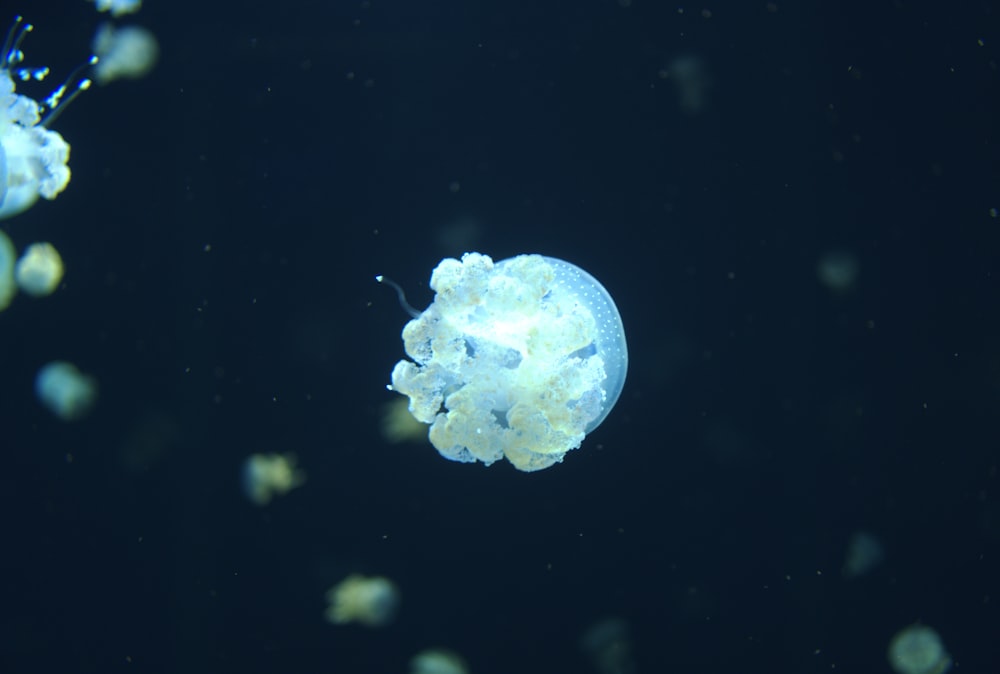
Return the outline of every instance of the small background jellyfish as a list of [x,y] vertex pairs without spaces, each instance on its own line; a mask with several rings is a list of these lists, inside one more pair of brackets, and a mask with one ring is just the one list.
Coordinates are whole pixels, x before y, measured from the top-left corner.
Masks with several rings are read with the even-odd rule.
[[390,623],[395,617],[399,604],[399,592],[395,584],[386,577],[366,577],[359,574],[352,574],[328,590],[326,597],[329,604],[326,613],[327,621],[336,624],[344,624],[354,622],[370,627],[381,627]]
[[146,76],[154,67],[159,55],[159,45],[154,35],[147,29],[136,26],[127,26],[119,28],[106,22],[99,27],[92,41],[92,49],[98,60],[92,69],[92,74],[97,84],[104,85],[118,79],[137,79]]
[[849,541],[842,570],[843,576],[849,580],[865,575],[881,564],[885,557],[884,547],[879,539],[875,535],[865,531],[858,531],[853,534]]
[[893,669],[899,674],[943,674],[950,669],[952,661],[936,631],[929,627],[917,624],[903,629],[893,637],[888,650],[888,660]]
[[297,460],[294,454],[272,454],[253,454],[244,461],[241,473],[241,480],[244,493],[249,500],[255,504],[261,506],[269,504],[274,496],[283,495],[305,483],[305,473],[296,466]]
[[32,244],[27,247],[17,263],[15,270],[15,277],[19,288],[25,293],[34,297],[41,297],[49,295],[55,291],[62,279],[64,271],[63,263],[60,255],[52,244],[46,242]]
[[15,278],[16,251],[12,242],[4,231],[0,229],[0,312],[8,307],[16,294],[17,289]]
[[110,12],[111,16],[117,17],[136,12],[140,10],[142,6],[142,0],[89,0],[95,3],[96,9],[100,12]]
[[38,371],[35,382],[35,391],[40,402],[56,416],[65,421],[73,421],[81,419],[89,413],[97,399],[97,384],[93,377],[81,373],[77,367],[71,363],[63,361],[55,361],[44,366]]
[[413,656],[410,662],[410,674],[468,674],[469,670],[467,665],[463,658],[455,652],[445,649],[428,649]]
[[488,256],[468,252],[461,260],[445,259],[433,272],[430,284],[437,296],[428,309],[407,324],[403,331],[405,350],[414,361],[400,361],[393,370],[391,389],[409,397],[409,410],[418,421],[431,425],[428,438],[443,457],[460,462],[482,461],[486,466],[504,457],[520,471],[538,471],[559,462],[605,419],[622,391],[627,368],[627,349],[620,316],[608,292],[589,274],[567,262],[538,255],[523,255],[494,264]]

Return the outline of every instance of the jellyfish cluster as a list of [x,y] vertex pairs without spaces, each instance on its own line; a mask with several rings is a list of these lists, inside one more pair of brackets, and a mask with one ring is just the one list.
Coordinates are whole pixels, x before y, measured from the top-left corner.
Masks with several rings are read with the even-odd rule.
[[[0,55],[0,221],[18,216],[34,206],[41,199],[51,201],[66,190],[71,180],[70,145],[51,125],[69,104],[96,81],[101,84],[123,77],[134,78],[146,74],[155,62],[158,50],[155,38],[145,29],[129,27],[118,29],[106,24],[99,29],[94,41],[94,54],[40,101],[18,90],[19,84],[41,83],[50,73],[47,67],[28,65],[22,46],[35,27],[17,15],[6,35]],[[27,245],[19,258],[15,245],[6,231],[0,228],[0,312],[8,308],[19,291],[31,297],[44,297],[57,291],[64,276],[63,257],[51,242],[35,242]],[[40,369],[36,381],[36,394],[41,403],[61,420],[81,419],[92,406],[97,391],[91,377],[81,374],[73,364],[57,361]],[[139,10],[141,0],[96,0],[98,11],[110,11],[114,17]]]
[[522,255],[494,263],[489,256],[469,252],[460,259],[444,259],[433,272],[429,286],[437,293],[431,305],[406,325],[402,333],[405,350],[412,360],[400,360],[392,371],[390,389],[409,397],[409,410],[418,422],[430,425],[429,440],[443,457],[458,462],[480,462],[489,465],[504,457],[519,470],[527,472],[545,469],[559,462],[605,419],[621,393],[627,369],[627,349],[620,315],[608,292],[594,277],[569,262],[539,255]]

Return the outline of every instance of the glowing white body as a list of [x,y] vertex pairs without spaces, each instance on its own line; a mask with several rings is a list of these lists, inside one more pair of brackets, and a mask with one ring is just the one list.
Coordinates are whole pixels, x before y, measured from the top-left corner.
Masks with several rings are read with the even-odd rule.
[[[70,178],[68,163],[70,147],[58,132],[46,128],[42,122],[42,105],[30,98],[16,93],[15,74],[21,79],[41,79],[47,73],[46,69],[16,72],[11,69],[23,56],[15,46],[9,53],[0,54],[0,220],[16,215],[31,207],[40,196],[52,200],[68,185]],[[64,91],[57,90],[52,99],[58,106],[58,98]],[[20,24],[16,23],[12,35]],[[31,31],[28,25],[24,32]]]
[[429,439],[443,457],[460,462],[481,461],[488,465],[505,456],[519,471],[541,470],[561,461],[567,452],[580,446],[584,437],[604,420],[621,393],[627,368],[627,350],[620,315],[606,290],[590,275],[570,263],[537,255],[522,255],[495,263],[488,256],[468,252],[461,260],[444,259],[433,272],[430,284],[437,294],[429,308],[405,326],[403,333],[405,349],[414,362],[400,361],[393,370],[391,389],[410,397],[410,412],[421,423],[430,424]]

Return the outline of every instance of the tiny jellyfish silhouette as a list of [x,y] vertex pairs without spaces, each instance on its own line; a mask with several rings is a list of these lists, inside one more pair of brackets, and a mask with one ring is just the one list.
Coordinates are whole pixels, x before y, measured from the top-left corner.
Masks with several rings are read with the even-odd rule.
[[82,418],[89,413],[97,399],[97,384],[93,377],[82,374],[75,365],[64,361],[54,361],[44,366],[38,371],[35,381],[35,390],[39,401],[57,417],[65,421],[74,421]]
[[294,454],[253,454],[244,461],[242,469],[242,487],[247,498],[256,505],[267,505],[275,495],[282,495],[302,485],[305,481],[305,473],[296,467],[297,460]]
[[456,653],[446,649],[428,649],[413,656],[410,661],[410,674],[468,674],[468,667],[463,658]]
[[18,81],[41,80],[47,76],[49,69],[18,67],[24,60],[21,44],[34,27],[17,16],[7,36],[0,57],[0,220],[19,214],[32,206],[39,197],[52,201],[69,184],[71,175],[68,165],[70,146],[59,133],[47,127],[80,92],[90,87],[90,80],[85,78],[76,81],[76,72],[40,103],[25,95],[16,93],[15,77]]
[[627,370],[627,349],[620,313],[605,288],[587,272],[565,261],[539,255],[522,255],[496,262],[486,255],[467,253],[460,260],[444,259],[432,273],[430,285],[437,295],[431,305],[406,325],[402,334],[405,350],[413,361],[402,360],[393,368],[389,389],[409,397],[409,411],[419,422],[430,425],[429,440],[442,456],[452,461],[491,464],[504,457],[520,471],[537,471],[561,462],[568,452],[580,446],[586,434],[598,427],[614,406],[622,390]]
[[392,580],[382,577],[366,577],[359,574],[352,574],[338,584],[329,589],[325,595],[329,604],[326,610],[326,619],[333,624],[344,624],[356,622],[369,627],[382,627],[391,622],[395,616],[399,605],[399,592]]
[[906,628],[897,633],[891,640],[887,655],[889,663],[898,674],[944,674],[950,667],[952,663],[937,632],[929,627],[917,624]]

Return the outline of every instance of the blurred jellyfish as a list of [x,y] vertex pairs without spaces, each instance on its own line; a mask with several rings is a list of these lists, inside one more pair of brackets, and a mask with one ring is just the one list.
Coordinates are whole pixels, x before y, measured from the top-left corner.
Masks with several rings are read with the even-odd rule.
[[887,656],[891,666],[899,674],[942,674],[950,668],[952,662],[944,647],[939,635],[931,628],[917,624],[904,629],[895,635],[890,643]]
[[711,86],[707,68],[703,60],[697,56],[687,55],[675,58],[660,72],[660,76],[673,82],[677,93],[680,107],[683,112],[690,115],[698,114],[707,105],[708,91]]
[[81,373],[73,364],[62,361],[56,361],[43,366],[36,375],[35,384],[36,395],[42,404],[55,415],[65,421],[77,420],[88,414],[97,399],[97,386],[94,379]]
[[419,653],[410,659],[410,674],[468,674],[468,668],[464,660],[457,654],[452,651],[444,649],[429,649]]
[[118,79],[137,79],[145,76],[155,65],[159,52],[158,42],[153,34],[144,28],[133,26],[117,28],[106,22],[99,27],[92,41],[92,49],[98,60],[92,70],[93,77],[99,85],[104,85]]
[[381,414],[381,429],[383,438],[387,441],[394,444],[404,442],[425,442],[427,429],[425,425],[416,420],[408,411],[408,401],[404,398],[389,401],[383,406]]
[[849,580],[866,574],[877,566],[883,561],[885,554],[881,542],[873,534],[863,531],[859,531],[853,534],[848,544],[848,548],[842,570],[843,576]]
[[0,229],[0,312],[9,306],[17,290],[14,271],[15,267],[16,251],[10,239],[4,231]]
[[51,243],[36,243],[29,246],[18,261],[15,270],[15,274],[18,287],[25,293],[35,297],[41,297],[49,295],[57,288],[63,277],[64,270],[61,256]]
[[24,95],[17,94],[15,81],[42,80],[49,74],[48,68],[31,68],[17,67],[25,58],[20,46],[33,27],[18,16],[8,34],[4,44],[4,52],[0,54],[0,220],[16,215],[28,209],[41,197],[51,200],[64,190],[70,181],[70,171],[68,165],[70,146],[59,133],[46,128],[65,107],[82,91],[89,87],[91,81],[84,78],[73,84],[74,76],[55,90],[41,103]]
[[399,361],[392,372],[390,389],[409,397],[409,411],[420,422],[430,425],[429,440],[442,456],[453,461],[490,464],[504,457],[521,471],[538,471],[562,461],[566,453],[580,446],[586,434],[598,427],[614,406],[622,390],[627,370],[627,349],[620,315],[608,292],[592,275],[565,261],[538,255],[522,255],[497,262],[479,253],[466,253],[461,260],[444,259],[433,272],[430,284],[436,293],[434,302],[405,326],[402,334],[406,352],[414,361]]
[[580,640],[580,649],[590,660],[599,674],[631,674],[635,670],[629,626],[625,620],[615,617],[611,617],[598,622],[585,631]]
[[843,250],[833,250],[824,254],[817,264],[817,276],[822,284],[830,290],[836,293],[844,293],[850,291],[856,283],[860,270],[860,266],[857,258],[853,253]]
[[335,624],[343,624],[354,622],[370,627],[380,627],[390,623],[395,616],[399,603],[399,593],[394,583],[385,577],[367,577],[357,574],[352,574],[338,584],[329,589],[325,596],[329,604],[325,614],[328,621]]
[[142,0],[90,0],[95,3],[96,9],[100,12],[109,11],[113,17],[117,17],[139,11],[142,5]]
[[257,505],[267,505],[275,495],[282,495],[304,483],[305,473],[296,468],[296,458],[294,454],[272,454],[255,454],[247,457],[242,468],[242,487],[247,498]]

